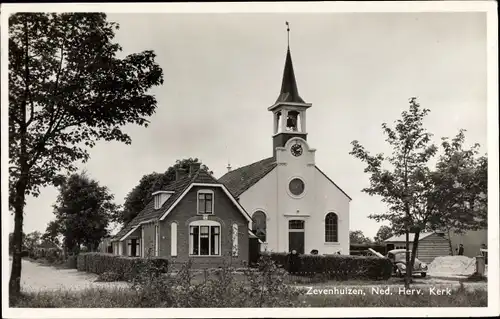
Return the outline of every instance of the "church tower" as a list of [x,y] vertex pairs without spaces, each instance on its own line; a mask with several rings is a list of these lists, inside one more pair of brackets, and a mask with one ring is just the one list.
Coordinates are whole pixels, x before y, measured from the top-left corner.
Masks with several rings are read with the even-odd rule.
[[[273,113],[274,128],[273,135],[273,156],[276,157],[276,148],[285,146],[286,142],[292,138],[297,137],[307,140],[306,121],[306,110],[313,105],[306,102],[300,97],[294,72],[289,43],[288,45],[284,69],[281,90],[276,102],[267,109]],[[287,28],[288,33],[291,31]]]

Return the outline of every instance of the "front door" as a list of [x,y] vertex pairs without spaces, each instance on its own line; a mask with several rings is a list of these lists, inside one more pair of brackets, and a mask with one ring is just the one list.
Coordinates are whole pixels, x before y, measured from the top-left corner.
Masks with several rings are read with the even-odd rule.
[[304,254],[305,244],[305,229],[303,220],[289,220],[289,252],[296,250],[300,254]]

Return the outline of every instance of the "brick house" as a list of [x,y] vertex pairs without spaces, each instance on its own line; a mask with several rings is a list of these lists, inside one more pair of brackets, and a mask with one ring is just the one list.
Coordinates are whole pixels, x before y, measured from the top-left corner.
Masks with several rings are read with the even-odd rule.
[[191,259],[194,266],[209,267],[215,267],[230,259],[234,265],[248,260],[249,231],[248,226],[251,220],[249,215],[235,199],[224,185],[219,182],[206,171],[200,168],[199,164],[191,165],[189,172],[176,171],[176,181],[164,189],[153,193],[153,199],[135,218],[115,235],[112,241],[113,253],[128,256],[159,256],[169,258],[172,263],[181,263]]

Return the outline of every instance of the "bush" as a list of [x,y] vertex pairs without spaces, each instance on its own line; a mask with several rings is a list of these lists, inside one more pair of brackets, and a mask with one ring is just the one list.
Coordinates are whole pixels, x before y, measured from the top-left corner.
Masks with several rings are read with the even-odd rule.
[[93,273],[100,275],[106,272],[115,272],[120,280],[132,281],[139,274],[143,271],[142,269],[147,266],[146,260],[151,263],[154,264],[158,272],[165,273],[168,268],[168,259],[158,257],[145,259],[143,258],[118,256],[106,253],[84,253],[77,256],[77,270]]
[[389,259],[376,257],[366,256],[334,255],[299,255],[299,261],[295,269],[290,269],[289,255],[285,253],[268,253],[269,258],[274,261],[277,265],[281,266],[297,275],[305,275],[314,276],[317,274],[324,274],[330,279],[346,280],[347,279],[389,279],[391,275],[393,266]]
[[277,268],[271,260],[262,257],[259,263],[261,271],[253,271],[249,269],[240,269],[244,274],[244,280],[240,280],[241,274],[237,274],[233,268],[226,264],[210,272],[200,282],[195,279],[196,274],[191,269],[192,263],[188,262],[174,275],[158,276],[156,266],[147,261],[143,272],[135,280],[132,289],[140,295],[135,299],[140,300],[140,307],[179,307],[183,308],[198,307],[208,308],[217,307],[234,308],[257,307],[291,307],[297,304],[300,291],[284,282],[286,272],[282,269]]
[[98,282],[113,282],[118,281],[120,280],[120,276],[118,273],[114,272],[105,272],[101,274],[100,274],[96,280]]

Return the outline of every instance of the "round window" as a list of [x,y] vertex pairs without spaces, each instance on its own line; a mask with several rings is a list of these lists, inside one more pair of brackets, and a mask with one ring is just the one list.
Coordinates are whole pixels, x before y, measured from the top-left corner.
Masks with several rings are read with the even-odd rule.
[[289,189],[292,195],[298,196],[302,194],[304,192],[305,186],[304,182],[300,179],[299,178],[295,178],[291,180],[289,184]]

